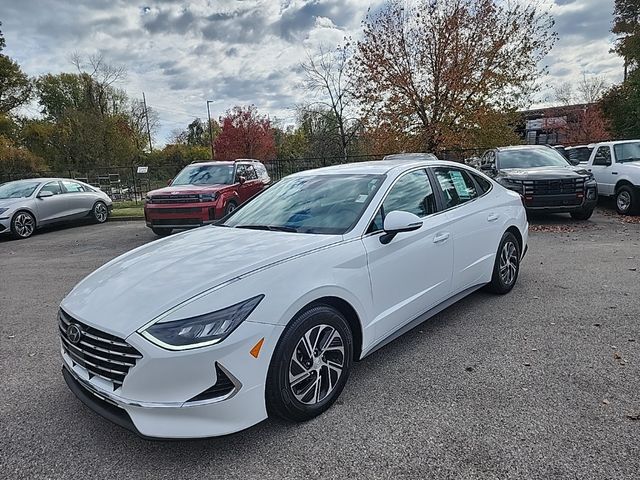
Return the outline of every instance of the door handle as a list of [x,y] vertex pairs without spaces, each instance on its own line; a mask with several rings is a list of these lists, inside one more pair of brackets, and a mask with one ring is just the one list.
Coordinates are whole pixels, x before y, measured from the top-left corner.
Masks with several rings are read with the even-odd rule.
[[589,172],[592,172],[592,169],[588,169]]
[[618,173],[619,172],[612,171],[612,173],[611,171],[612,175],[617,175]]
[[434,236],[433,241],[435,243],[440,243],[444,242],[449,238],[450,234],[448,233],[439,233]]
[[497,220],[498,220],[499,216],[496,214],[491,214],[487,217],[487,221],[489,222],[493,222]]

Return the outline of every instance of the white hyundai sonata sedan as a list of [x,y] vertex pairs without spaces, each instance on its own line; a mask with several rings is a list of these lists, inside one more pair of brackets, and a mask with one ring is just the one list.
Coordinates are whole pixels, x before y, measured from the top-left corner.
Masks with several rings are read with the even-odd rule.
[[113,421],[145,437],[180,438],[217,436],[242,430],[274,414],[297,422],[309,419],[327,410],[341,393],[353,363],[482,286],[502,295],[510,291],[517,280],[520,262],[527,248],[528,225],[521,198],[478,172],[459,164],[412,156],[401,159],[336,166],[294,174],[277,183],[218,223],[152,242],[112,260],[80,282],[62,302],[59,315],[64,378],[72,391],[89,407]]

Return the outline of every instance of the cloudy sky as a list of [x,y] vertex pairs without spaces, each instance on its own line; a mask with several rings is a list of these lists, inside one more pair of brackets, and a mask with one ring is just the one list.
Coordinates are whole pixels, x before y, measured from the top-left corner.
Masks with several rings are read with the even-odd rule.
[[[128,73],[121,85],[132,97],[140,97],[145,92],[148,104],[159,113],[161,125],[157,140],[164,144],[173,129],[185,127],[194,117],[206,118],[206,100],[212,100],[212,113],[215,117],[236,104],[256,104],[261,111],[289,123],[293,121],[292,106],[304,99],[299,64],[309,50],[313,52],[321,46],[335,46],[347,35],[358,36],[362,19],[369,8],[375,9],[383,0],[195,0],[190,2],[167,0],[0,0],[0,19],[7,44],[5,53],[17,60],[29,75],[34,76],[49,72],[73,71],[69,59],[73,51],[84,55],[102,53],[109,63],[125,66]],[[610,83],[620,82],[622,74],[622,61],[609,52],[612,40],[610,32],[614,0],[541,0],[550,3],[560,39],[546,60],[550,73],[546,83],[575,82],[583,72],[605,76]],[[28,109],[37,114],[37,105]]]

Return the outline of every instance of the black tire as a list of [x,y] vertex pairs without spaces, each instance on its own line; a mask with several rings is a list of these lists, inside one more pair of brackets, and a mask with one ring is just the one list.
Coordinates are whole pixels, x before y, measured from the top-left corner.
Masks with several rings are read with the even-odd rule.
[[100,224],[107,222],[109,212],[107,206],[103,201],[99,201],[94,204],[92,211],[92,217],[94,222]]
[[172,233],[172,229],[170,228],[164,228],[152,227],[152,230],[154,234],[161,237],[170,235]]
[[592,216],[594,209],[584,209],[582,210],[570,212],[571,217],[576,220],[587,220]]
[[237,208],[238,204],[234,201],[229,201],[225,207],[224,213],[224,217],[228,215]]
[[26,239],[34,234],[36,227],[36,221],[34,216],[30,212],[22,210],[15,213],[11,221],[11,226],[10,226],[13,237],[19,239]]
[[[314,418],[328,409],[340,395],[347,381],[352,363],[353,349],[353,336],[345,317],[337,310],[329,305],[319,304],[303,311],[294,318],[281,336],[272,358],[267,375],[266,392],[266,403],[269,414],[278,416],[286,420],[299,422]],[[323,343],[331,338],[331,342],[324,353],[319,348],[316,357],[308,358],[304,351],[303,338],[307,333],[312,341]],[[328,364],[320,365],[324,362],[331,362],[337,366],[342,359],[342,370],[338,373],[331,370]],[[307,403],[305,393],[306,388],[311,388],[311,403]],[[301,375],[300,380],[292,386],[291,376]],[[343,349],[340,357],[339,344]],[[294,390],[303,397],[297,397]],[[335,332],[340,338],[334,337]],[[313,344],[312,349],[318,346]]]
[[624,185],[617,189],[615,198],[616,208],[619,214],[626,215],[632,215],[637,214],[640,206],[640,201],[636,189],[635,189],[628,185]]
[[[487,289],[492,292],[498,294],[505,294],[511,291],[515,284],[518,278],[521,255],[519,243],[513,233],[505,231],[499,244],[494,265],[492,278],[491,282],[487,285]],[[505,279],[505,275],[501,274],[502,260],[505,253],[509,260],[508,265],[513,265],[515,267]],[[511,268],[508,266],[505,268]]]

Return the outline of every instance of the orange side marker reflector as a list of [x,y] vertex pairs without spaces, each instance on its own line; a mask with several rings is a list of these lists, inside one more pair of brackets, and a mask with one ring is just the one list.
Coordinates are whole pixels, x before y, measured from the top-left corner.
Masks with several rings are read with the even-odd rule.
[[256,344],[249,352],[253,357],[257,359],[259,355],[261,349],[263,345],[265,338],[261,338]]

